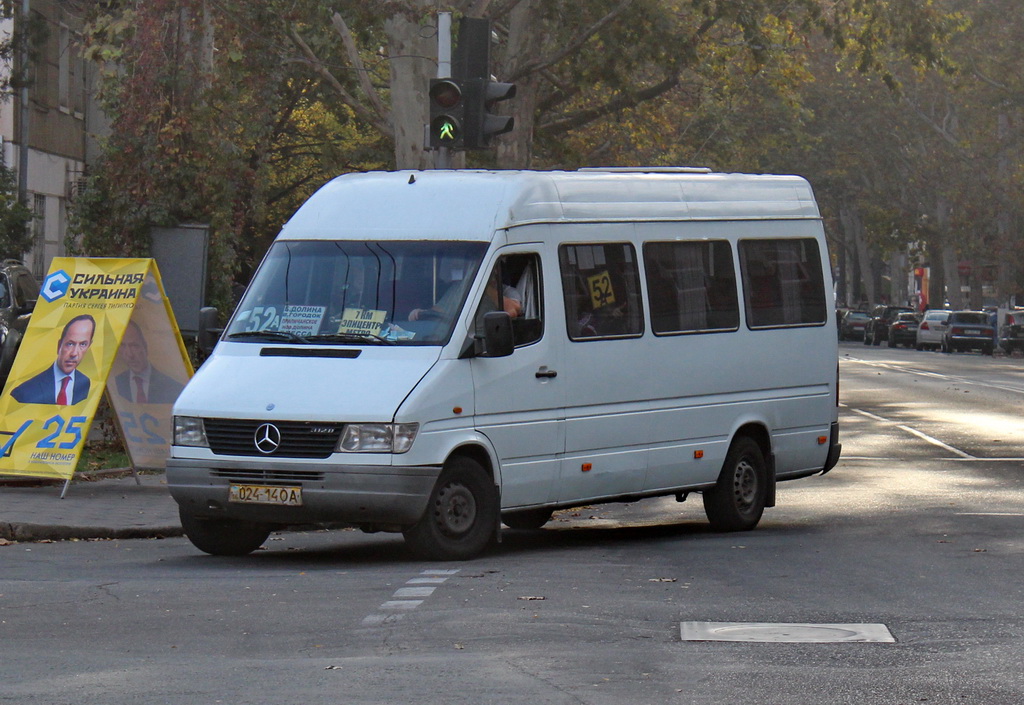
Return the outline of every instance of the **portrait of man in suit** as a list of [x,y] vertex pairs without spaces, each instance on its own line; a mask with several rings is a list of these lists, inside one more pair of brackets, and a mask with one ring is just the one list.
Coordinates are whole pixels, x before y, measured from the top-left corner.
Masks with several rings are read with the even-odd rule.
[[171,377],[154,368],[149,362],[148,345],[141,329],[134,321],[129,321],[120,346],[119,357],[126,365],[128,369],[116,376],[114,380],[114,386],[119,396],[132,403],[161,404],[172,404],[184,387]]
[[77,369],[92,343],[96,325],[95,319],[91,315],[85,314],[71,319],[64,327],[57,348],[57,356],[53,365],[14,388],[11,394],[15,400],[22,403],[68,405],[74,405],[86,400],[90,389],[90,379]]

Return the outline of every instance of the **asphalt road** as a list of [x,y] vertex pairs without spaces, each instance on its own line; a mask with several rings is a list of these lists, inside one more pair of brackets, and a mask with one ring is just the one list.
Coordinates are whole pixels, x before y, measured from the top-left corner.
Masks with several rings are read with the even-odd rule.
[[[263,550],[244,560],[201,555],[185,539],[19,544],[0,549],[0,703],[268,703],[808,703],[1014,703],[1023,701],[1024,460],[1019,410],[1024,400],[1024,361],[841,345],[843,461],[829,475],[781,484],[777,503],[754,532],[716,535],[707,528],[699,498],[588,507],[560,514],[543,532],[506,532],[502,543],[477,561],[427,564],[410,559],[398,537],[346,531],[276,534]],[[805,643],[684,641],[682,622],[883,625],[895,641]],[[804,627],[808,634],[837,635],[841,630]]]

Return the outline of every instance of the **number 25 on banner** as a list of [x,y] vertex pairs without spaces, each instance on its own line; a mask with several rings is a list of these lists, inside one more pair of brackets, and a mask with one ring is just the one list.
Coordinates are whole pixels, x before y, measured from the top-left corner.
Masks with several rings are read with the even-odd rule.
[[[52,449],[71,450],[77,447],[83,440],[83,427],[87,420],[87,416],[74,416],[65,422],[64,418],[60,416],[54,416],[42,422],[42,429],[46,434],[34,446],[39,449]],[[18,440],[36,421],[27,419],[0,448],[0,457],[6,456]]]
[[[131,442],[137,444],[144,444],[160,446],[168,443],[167,439],[160,434],[160,420],[150,414],[142,414],[137,419],[133,413],[123,412],[120,415],[122,429],[127,439]],[[142,438],[137,432],[142,432]]]

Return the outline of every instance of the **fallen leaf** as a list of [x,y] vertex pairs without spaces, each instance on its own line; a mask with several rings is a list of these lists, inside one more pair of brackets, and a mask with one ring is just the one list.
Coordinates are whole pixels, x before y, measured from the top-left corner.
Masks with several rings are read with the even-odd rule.
[[545,600],[547,597],[539,596],[521,596],[516,599],[520,600],[529,601]]
[[668,583],[677,582],[677,578],[666,578],[657,578],[649,579],[649,582],[659,582]]

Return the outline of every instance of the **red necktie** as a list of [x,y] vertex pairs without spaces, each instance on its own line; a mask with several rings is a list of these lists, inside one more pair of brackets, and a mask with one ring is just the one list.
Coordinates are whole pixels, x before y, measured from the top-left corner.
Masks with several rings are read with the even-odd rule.
[[134,379],[136,387],[136,403],[147,403],[147,399],[146,394],[143,388],[142,382],[142,378],[139,376],[135,376]]
[[64,376],[61,381],[61,388],[56,399],[56,404],[61,405],[68,405],[67,394],[67,388],[70,381],[70,376]]

